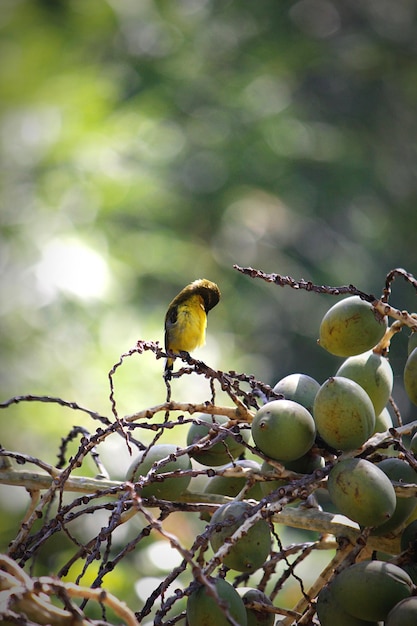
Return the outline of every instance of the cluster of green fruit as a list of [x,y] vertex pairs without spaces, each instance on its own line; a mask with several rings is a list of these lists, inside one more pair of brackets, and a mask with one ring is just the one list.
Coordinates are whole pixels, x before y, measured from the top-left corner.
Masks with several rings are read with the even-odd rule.
[[[336,450],[352,451],[364,444],[374,432],[383,431],[392,426],[386,406],[392,391],[393,375],[389,362],[377,348],[386,331],[386,319],[378,316],[371,305],[356,296],[341,301],[330,309],[323,319],[320,330],[320,344],[334,354],[347,358],[333,377],[321,386],[315,398],[313,413],[319,434],[325,442]],[[339,511],[363,527],[373,527],[375,533],[383,535],[396,530],[405,522],[415,508],[414,498],[397,498],[391,480],[406,483],[417,483],[417,474],[405,460],[393,456],[376,464],[361,458],[346,458],[338,461],[329,473],[328,488],[330,496]],[[412,333],[409,342],[410,353],[404,371],[404,382],[411,401],[417,402],[417,396],[412,393],[417,384],[416,368],[417,360],[413,347],[417,333]]]
[[417,597],[412,595],[414,586],[410,576],[401,568],[389,562],[375,560],[356,563],[343,570],[335,577],[333,582],[321,591],[317,600],[317,613],[320,620],[321,626],[377,626],[382,620],[386,626],[414,626],[417,621]]
[[[387,406],[393,387],[393,373],[381,341],[387,332],[387,319],[377,313],[370,303],[356,296],[343,299],[331,308],[322,319],[319,344],[330,352],[345,359],[335,374],[321,385],[311,377],[301,374],[291,374],[275,384],[274,391],[284,397],[266,403],[254,415],[250,431],[234,426],[230,431],[226,427],[228,419],[220,416],[200,415],[190,427],[187,439],[189,454],[179,454],[176,445],[157,444],[132,466],[127,478],[137,481],[139,476],[146,476],[155,463],[165,459],[141,492],[142,497],[154,496],[161,499],[176,500],[188,487],[191,477],[181,471],[192,468],[190,455],[202,465],[216,467],[227,464],[254,469],[266,477],[274,469],[265,459],[261,465],[253,460],[235,460],[243,453],[250,434],[262,457],[279,462],[289,470],[306,475],[330,462],[328,492],[334,507],[361,527],[371,527],[373,535],[388,535],[404,527],[416,508],[415,498],[397,498],[392,481],[417,484],[417,473],[402,457],[392,456],[375,463],[352,454],[377,432],[384,432],[393,425]],[[333,583],[321,592],[316,606],[321,625],[359,626],[385,620],[387,626],[417,624],[417,599],[413,594],[417,567],[402,568],[382,560],[354,564],[336,576]],[[239,528],[253,516],[254,507],[238,496],[247,483],[244,477],[231,478],[216,475],[207,481],[206,493],[222,494],[236,499],[220,506],[211,518],[210,544],[214,552],[221,550],[221,561],[226,567],[239,572],[252,573],[261,567],[269,555],[272,543],[269,523],[258,516],[239,533]],[[256,601],[271,606],[270,600],[258,590],[248,590],[245,597],[224,579],[212,579],[217,595],[239,625],[274,625],[274,614],[268,611],[255,611],[245,608],[245,603]],[[188,626],[227,626],[230,622],[212,592],[204,584],[192,591],[187,604]],[[411,401],[417,405],[417,332],[410,335],[409,354],[404,371],[404,387]],[[289,481],[273,479],[255,483],[243,497],[258,500]],[[416,523],[411,522],[404,532],[404,550],[417,539]],[[223,432],[223,439],[212,444],[212,436]],[[411,442],[411,452],[417,450],[417,438]],[[159,473],[172,472],[169,477],[158,477]]]
[[[138,482],[159,464],[154,474],[154,481],[147,483],[140,491],[141,496],[147,498],[152,497],[174,501],[180,498],[189,485],[191,478],[190,474],[184,474],[184,470],[191,470],[191,455],[201,465],[212,467],[240,466],[260,470],[260,465],[254,461],[235,459],[245,451],[245,443],[249,438],[249,431],[238,428],[235,434],[226,429],[228,417],[204,415],[198,416],[188,431],[187,444],[193,448],[189,453],[178,455],[178,447],[172,444],[157,444],[141,455],[131,465],[127,473],[127,480]],[[235,588],[223,578],[215,578],[212,582],[220,601],[240,626],[273,626],[275,619],[274,613],[250,608],[250,603],[273,606],[271,600],[259,590],[250,588]],[[224,566],[239,572],[251,573],[260,568],[269,555],[272,543],[269,525],[264,519],[256,520],[240,539],[229,546],[229,550],[222,560]],[[214,553],[218,551],[251,514],[252,506],[245,500],[235,500],[220,506],[210,519],[213,529],[209,542]],[[197,586],[189,597],[187,604],[187,626],[230,626],[224,610],[211,592],[204,586]],[[246,484],[245,477],[231,477],[215,476],[207,481],[206,494],[215,493],[234,498]],[[247,497],[261,499],[262,494],[258,486],[248,492]],[[211,444],[210,433],[216,434],[223,429],[224,439]],[[204,446],[193,446],[205,442]],[[169,473],[169,477],[160,476]]]

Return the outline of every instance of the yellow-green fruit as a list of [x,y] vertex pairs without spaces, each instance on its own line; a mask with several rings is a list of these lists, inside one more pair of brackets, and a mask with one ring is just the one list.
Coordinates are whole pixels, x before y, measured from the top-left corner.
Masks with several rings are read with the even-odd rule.
[[290,400],[283,400],[270,401],[258,410],[254,417],[252,424],[252,436],[255,443],[265,455],[275,460],[290,461],[301,457],[310,449],[314,442],[316,430],[314,421],[309,411],[301,405]]
[[385,561],[374,560],[357,563],[341,571],[333,581],[332,589],[336,599],[345,611],[358,618],[370,621],[377,621],[384,620],[393,607],[399,602],[412,594],[413,584],[407,573],[401,568]]
[[329,378],[320,388],[315,398],[313,414],[319,434],[326,443],[337,450],[353,450],[359,447],[373,434],[375,426],[375,414],[373,405],[368,395],[360,385],[352,380],[338,376]]
[[178,477],[166,478],[151,482],[138,491],[142,498],[148,498],[153,496],[159,499],[163,499],[172,501],[179,497],[187,488],[191,480],[191,476],[181,476],[180,471],[191,469],[190,457],[186,453],[180,456],[176,456],[178,450],[177,446],[170,444],[156,444],[145,454],[143,451],[132,463],[129,468],[126,475],[126,479],[131,482],[137,482],[142,477],[146,477],[154,464],[162,460],[172,456],[172,459],[162,465],[156,470],[155,474],[164,474],[170,472],[178,472]]
[[[409,517],[416,507],[416,501],[414,497],[409,498],[396,496],[396,508],[391,518],[377,528],[372,532],[377,535],[384,535],[392,532],[399,528]],[[400,482],[404,484],[417,484],[417,472],[405,461],[395,457],[385,459],[376,465],[388,476],[391,481]]]
[[393,427],[392,419],[389,412],[387,408],[385,408],[376,417],[374,433],[380,432],[384,432]]
[[385,626],[415,626],[417,622],[417,596],[407,598],[399,602],[389,613],[385,622],[384,621]]
[[273,604],[267,595],[261,591],[257,589],[238,588],[238,592],[241,596],[246,608],[247,616],[247,626],[273,626],[275,622],[275,614],[267,611],[259,611],[252,608],[247,608],[246,604],[255,602],[272,607]]
[[409,398],[412,403],[417,404],[417,348],[414,348],[408,357],[405,366],[403,375],[404,381],[404,387],[407,394]]
[[[247,482],[247,478],[242,475],[242,477],[236,476],[231,477],[223,476],[215,476],[208,481],[203,492],[223,495],[231,497],[237,496],[244,487]],[[231,468],[253,469],[258,471],[262,470],[260,464],[252,460],[238,460],[226,465],[224,469]],[[256,482],[245,494],[245,498],[252,498],[258,500],[262,498],[262,493],[260,483]]]
[[[225,612],[221,607],[217,599],[208,593],[207,586],[200,586],[188,597],[186,613],[188,626],[230,626],[230,622],[227,617]],[[247,619],[246,610],[242,599],[234,587],[223,579],[211,580],[214,583],[218,597],[221,601],[226,603],[229,613],[240,626],[247,626]]]
[[393,385],[393,373],[389,361],[384,357],[371,350],[355,356],[348,357],[336,372],[336,376],[340,376],[348,378],[359,384],[366,392],[369,396],[374,406],[375,414],[378,415],[383,410],[387,403],[391,394]]
[[321,590],[317,599],[316,611],[320,621],[320,626],[378,626],[376,622],[367,621],[354,617],[343,609],[336,599],[332,590],[332,586],[326,586]]
[[[226,436],[223,440],[214,444],[209,442],[201,449],[191,452],[190,455],[202,465],[211,466],[217,466],[226,464],[230,462],[231,458],[236,458],[244,451],[244,446],[241,441],[249,439],[249,431],[241,429],[235,433],[237,438],[231,434]],[[213,427],[213,420],[217,426],[226,424],[230,421],[224,416],[213,416],[206,414],[201,414],[196,419],[197,421],[190,426],[187,436],[187,445],[189,446],[198,442],[209,434]],[[216,433],[220,432],[216,429]]]
[[409,336],[408,341],[408,356],[417,346],[417,331],[413,331]]
[[[261,518],[253,524],[249,529],[237,542],[233,544],[228,554],[224,557],[223,562],[227,567],[238,571],[250,573],[259,568],[265,561],[270,551],[271,545],[271,538],[269,524]],[[237,501],[222,505],[212,516],[212,525],[219,525],[210,536],[210,542],[214,552],[224,545],[229,537],[243,524],[250,515],[251,507],[247,502]]]
[[328,480],[328,489],[331,500],[340,512],[364,527],[373,527],[378,526],[385,522],[393,515],[396,505],[396,496],[392,483],[383,471],[367,460],[354,458],[341,460],[331,470]]
[[346,357],[362,353],[374,347],[384,335],[387,327],[386,317],[382,318],[369,302],[363,300],[357,296],[351,296],[340,301],[330,308],[323,318],[320,327],[320,333],[319,344],[329,352],[337,356]]
[[308,375],[297,373],[293,373],[283,378],[277,382],[273,389],[274,392],[281,394],[288,400],[291,400],[300,404],[312,413],[315,396],[320,386],[318,382]]

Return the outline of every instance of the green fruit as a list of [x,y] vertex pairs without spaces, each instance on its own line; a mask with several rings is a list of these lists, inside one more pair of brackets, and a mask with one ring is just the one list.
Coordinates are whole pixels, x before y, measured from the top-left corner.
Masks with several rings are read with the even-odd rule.
[[374,622],[367,621],[354,617],[345,611],[337,601],[332,590],[332,585],[325,587],[321,590],[317,599],[316,611],[320,621],[320,626],[377,626],[377,622],[373,621]]
[[256,602],[273,607],[273,604],[267,595],[258,589],[249,589],[241,588],[237,590],[241,595],[243,601],[245,605],[247,616],[247,626],[273,626],[275,622],[275,614],[267,611],[260,611],[250,608],[246,608],[246,604]]
[[316,396],[313,413],[318,432],[326,443],[337,450],[353,450],[359,447],[373,434],[375,426],[375,414],[372,402],[362,387],[355,382],[347,378],[338,376],[329,378],[320,388]]
[[274,392],[282,394],[287,400],[291,400],[300,404],[306,408],[311,413],[312,413],[315,396],[320,386],[316,380],[309,376],[304,374],[294,373],[283,378],[277,382],[273,389]]
[[386,317],[382,318],[369,302],[363,300],[357,296],[351,296],[340,301],[330,308],[323,318],[320,327],[320,335],[319,344],[329,352],[337,356],[346,357],[362,353],[374,347],[384,335],[387,327]]
[[[177,454],[178,448],[172,444],[155,444],[146,454],[143,452],[132,463],[127,471],[126,479],[131,482],[137,482],[140,477],[146,477],[154,464],[172,455],[173,457]],[[152,496],[161,499],[173,501],[181,495],[187,488],[191,480],[191,476],[183,476],[179,475],[179,477],[167,478],[149,483],[141,489],[137,489],[142,498],[148,498]],[[191,469],[191,464],[189,455],[185,454],[174,458],[159,468],[155,473],[159,474],[171,472],[178,472]]]
[[357,563],[341,571],[333,581],[332,589],[337,601],[345,611],[357,618],[372,621],[384,620],[393,607],[399,602],[412,594],[413,584],[409,576],[402,568],[387,562],[374,560]]
[[414,556],[414,560],[417,560],[417,520],[414,520],[405,527],[402,533],[401,538],[401,551],[410,550]]
[[[259,568],[265,561],[271,549],[271,538],[269,524],[262,519],[255,522],[249,529],[238,541],[234,543],[230,550],[223,560],[223,564],[232,569],[243,572],[252,572]],[[246,520],[249,516],[252,508],[247,502],[237,501],[221,505],[212,517],[212,524],[220,526],[210,535],[210,543],[215,553],[227,540]]]
[[380,432],[384,432],[393,427],[392,419],[389,412],[387,408],[384,408],[379,415],[376,416],[375,426],[374,433]]
[[408,356],[417,346],[417,331],[413,331],[409,336],[408,341]]
[[328,489],[331,500],[341,513],[364,527],[374,527],[386,522],[394,513],[396,502],[395,492],[391,482],[384,472],[369,461],[362,459],[353,458],[340,461],[332,468],[328,480]]
[[[263,496],[270,495],[268,494],[285,485],[288,485],[290,481],[286,477],[281,479],[277,479],[261,482],[260,485]],[[262,465],[262,473],[267,474],[274,471],[275,469],[274,467],[265,461],[264,461]]]
[[[236,458],[244,451],[244,445],[231,434],[225,437],[222,441],[214,444],[208,442],[203,449],[190,452],[191,456],[202,465],[211,466],[217,466],[226,464],[230,462],[232,458]],[[229,420],[226,416],[214,416],[202,414],[196,418],[197,421],[192,423],[187,434],[187,446],[200,442],[198,441],[207,436],[213,427],[213,422],[218,425],[228,424]],[[249,431],[241,429],[237,434],[238,439],[249,440]]]
[[255,443],[265,455],[275,460],[290,461],[301,457],[310,449],[314,442],[315,436],[315,423],[309,411],[301,405],[290,400],[283,400],[270,401],[258,410],[254,417],[252,424],[252,436]]
[[405,366],[403,375],[404,383],[404,387],[407,394],[410,400],[413,404],[417,404],[417,348],[414,348],[408,357]]
[[[247,481],[246,477],[237,477],[215,476],[208,481],[204,490],[205,493],[213,493],[233,497],[237,496],[244,487]],[[238,460],[226,465],[224,469],[228,468],[238,467],[254,469],[260,472],[261,468],[260,464],[255,461],[249,460]],[[252,498],[258,500],[262,499],[262,493],[260,483],[256,482],[245,494],[245,498]]]
[[[221,607],[218,600],[208,593],[206,586],[201,586],[192,592],[188,599],[186,612],[188,626],[230,626],[230,622],[227,618],[225,612]],[[225,603],[230,614],[240,626],[247,626],[247,621],[246,610],[242,599],[233,586],[223,579],[217,579],[212,581],[215,586],[217,594],[220,600]]]
[[[287,461],[283,464],[285,468],[296,473],[309,474],[313,472],[314,470],[324,466],[324,459],[319,455],[310,451],[307,454],[294,461]],[[265,496],[282,486],[286,485],[290,482],[288,478],[281,479],[278,479],[261,482],[260,487],[263,494]],[[272,472],[276,469],[265,460],[262,465],[262,473]]]
[[291,471],[298,473],[305,474],[309,474],[318,469],[324,467],[325,463],[324,458],[318,454],[309,450],[306,454],[299,458],[293,461],[284,461],[285,468]]
[[408,574],[415,585],[417,585],[417,564],[414,562],[409,562],[407,563],[406,563],[401,566],[404,571]]
[[[406,461],[393,457],[384,460],[377,464],[377,467],[385,473],[391,481],[401,482],[405,484],[410,483],[417,484],[417,473]],[[391,518],[386,522],[379,526],[373,533],[377,535],[384,535],[398,529],[409,517],[415,508],[416,504],[415,498],[400,497],[396,495],[396,508]]]
[[407,598],[399,602],[389,613],[385,622],[384,621],[385,626],[415,626],[417,621],[417,596]]
[[415,434],[414,434],[410,442],[410,446],[409,446],[411,453],[412,451],[415,456],[417,453],[417,433]]
[[347,358],[337,371],[335,376],[341,376],[352,380],[359,384],[366,392],[369,396],[374,406],[375,414],[379,415],[386,405],[392,392],[393,382],[393,374],[392,369],[388,360],[380,355],[375,353],[371,350],[361,354]]

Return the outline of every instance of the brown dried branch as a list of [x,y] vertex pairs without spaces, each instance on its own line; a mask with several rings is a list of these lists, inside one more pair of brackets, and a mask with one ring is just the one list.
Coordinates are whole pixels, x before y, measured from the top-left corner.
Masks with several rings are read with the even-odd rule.
[[387,274],[385,283],[385,287],[381,299],[383,302],[387,302],[391,293],[391,285],[396,277],[401,277],[407,282],[412,285],[417,293],[417,281],[413,275],[402,268],[397,268],[392,270]]
[[[385,290],[383,296],[379,299],[373,295],[364,292],[353,285],[338,286],[336,287],[321,285],[316,285],[310,281],[306,281],[303,279],[297,281],[291,277],[273,273],[268,274],[256,269],[249,267],[244,268],[236,264],[232,266],[238,271],[253,278],[259,278],[267,282],[275,284],[282,287],[288,286],[294,289],[336,296],[343,295],[355,295],[370,303],[382,316],[389,316],[415,331],[417,330],[417,319],[406,311],[402,311],[391,306],[387,302],[390,291]],[[417,290],[417,280],[410,274],[400,269],[391,271],[389,276],[392,276],[389,282],[392,282],[392,277],[398,274],[406,278],[411,285]]]
[[[254,414],[242,405],[237,408],[227,407],[206,403],[182,403],[169,401],[124,417],[125,423],[131,423],[140,420],[153,418],[157,413],[169,411],[170,412],[176,411],[192,415],[195,413],[203,413],[213,415],[223,415],[234,421],[242,421],[251,423]],[[170,427],[165,422],[164,425],[166,427]],[[179,417],[178,421],[182,421]]]
[[[95,589],[79,586],[72,583],[63,582],[55,578],[44,576],[33,580],[19,567],[15,561],[5,555],[0,555],[0,589],[2,593],[2,605],[0,609],[0,618],[11,619],[19,615],[21,620],[23,616],[36,624],[54,624],[54,626],[72,626],[75,622],[81,626],[87,626],[95,623],[86,618],[75,604],[71,603],[71,598],[81,598],[94,601],[108,606],[128,626],[138,626],[139,624],[134,614],[125,603],[119,600],[112,594],[103,589]],[[52,596],[61,601],[64,599],[65,608],[61,608],[52,603]]]

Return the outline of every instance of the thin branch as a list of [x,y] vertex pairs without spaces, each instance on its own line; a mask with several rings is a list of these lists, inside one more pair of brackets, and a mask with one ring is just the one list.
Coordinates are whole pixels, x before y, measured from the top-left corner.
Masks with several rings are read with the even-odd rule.
[[[253,278],[259,278],[267,282],[275,284],[282,287],[288,286],[294,289],[335,296],[344,295],[355,295],[370,303],[382,316],[388,316],[400,321],[406,326],[417,331],[417,319],[406,311],[402,311],[389,305],[386,300],[380,299],[359,289],[353,285],[337,286],[316,285],[311,281],[307,281],[303,279],[297,281],[291,277],[273,273],[268,274],[256,269],[249,267],[244,268],[236,264],[232,266],[238,271]],[[406,273],[408,282],[417,290],[417,280],[410,274]],[[404,275],[405,270],[392,270],[397,273]],[[385,293],[383,297],[387,297]]]
[[223,415],[227,417],[231,420],[245,421],[251,423],[254,414],[245,407],[241,405],[237,408],[220,406],[207,403],[201,403],[197,404],[191,403],[182,403],[169,401],[124,417],[125,423],[130,423],[144,419],[152,419],[157,413],[169,411],[170,412],[175,411],[192,415],[195,413],[203,413],[213,415]]
[[[37,623],[46,623],[69,626],[75,622],[81,626],[86,626],[93,623],[87,619],[83,619],[78,607],[69,602],[69,598],[80,598],[89,599],[108,606],[128,626],[140,626],[133,612],[121,601],[112,594],[103,589],[92,589],[88,587],[82,587],[69,582],[64,582],[54,578],[45,576],[35,579],[30,578],[13,560],[5,555],[0,555],[0,578],[4,604],[2,608],[2,615],[4,616],[3,610],[8,606],[33,617]],[[64,601],[65,608],[63,609],[54,605],[50,599],[52,595]]]

